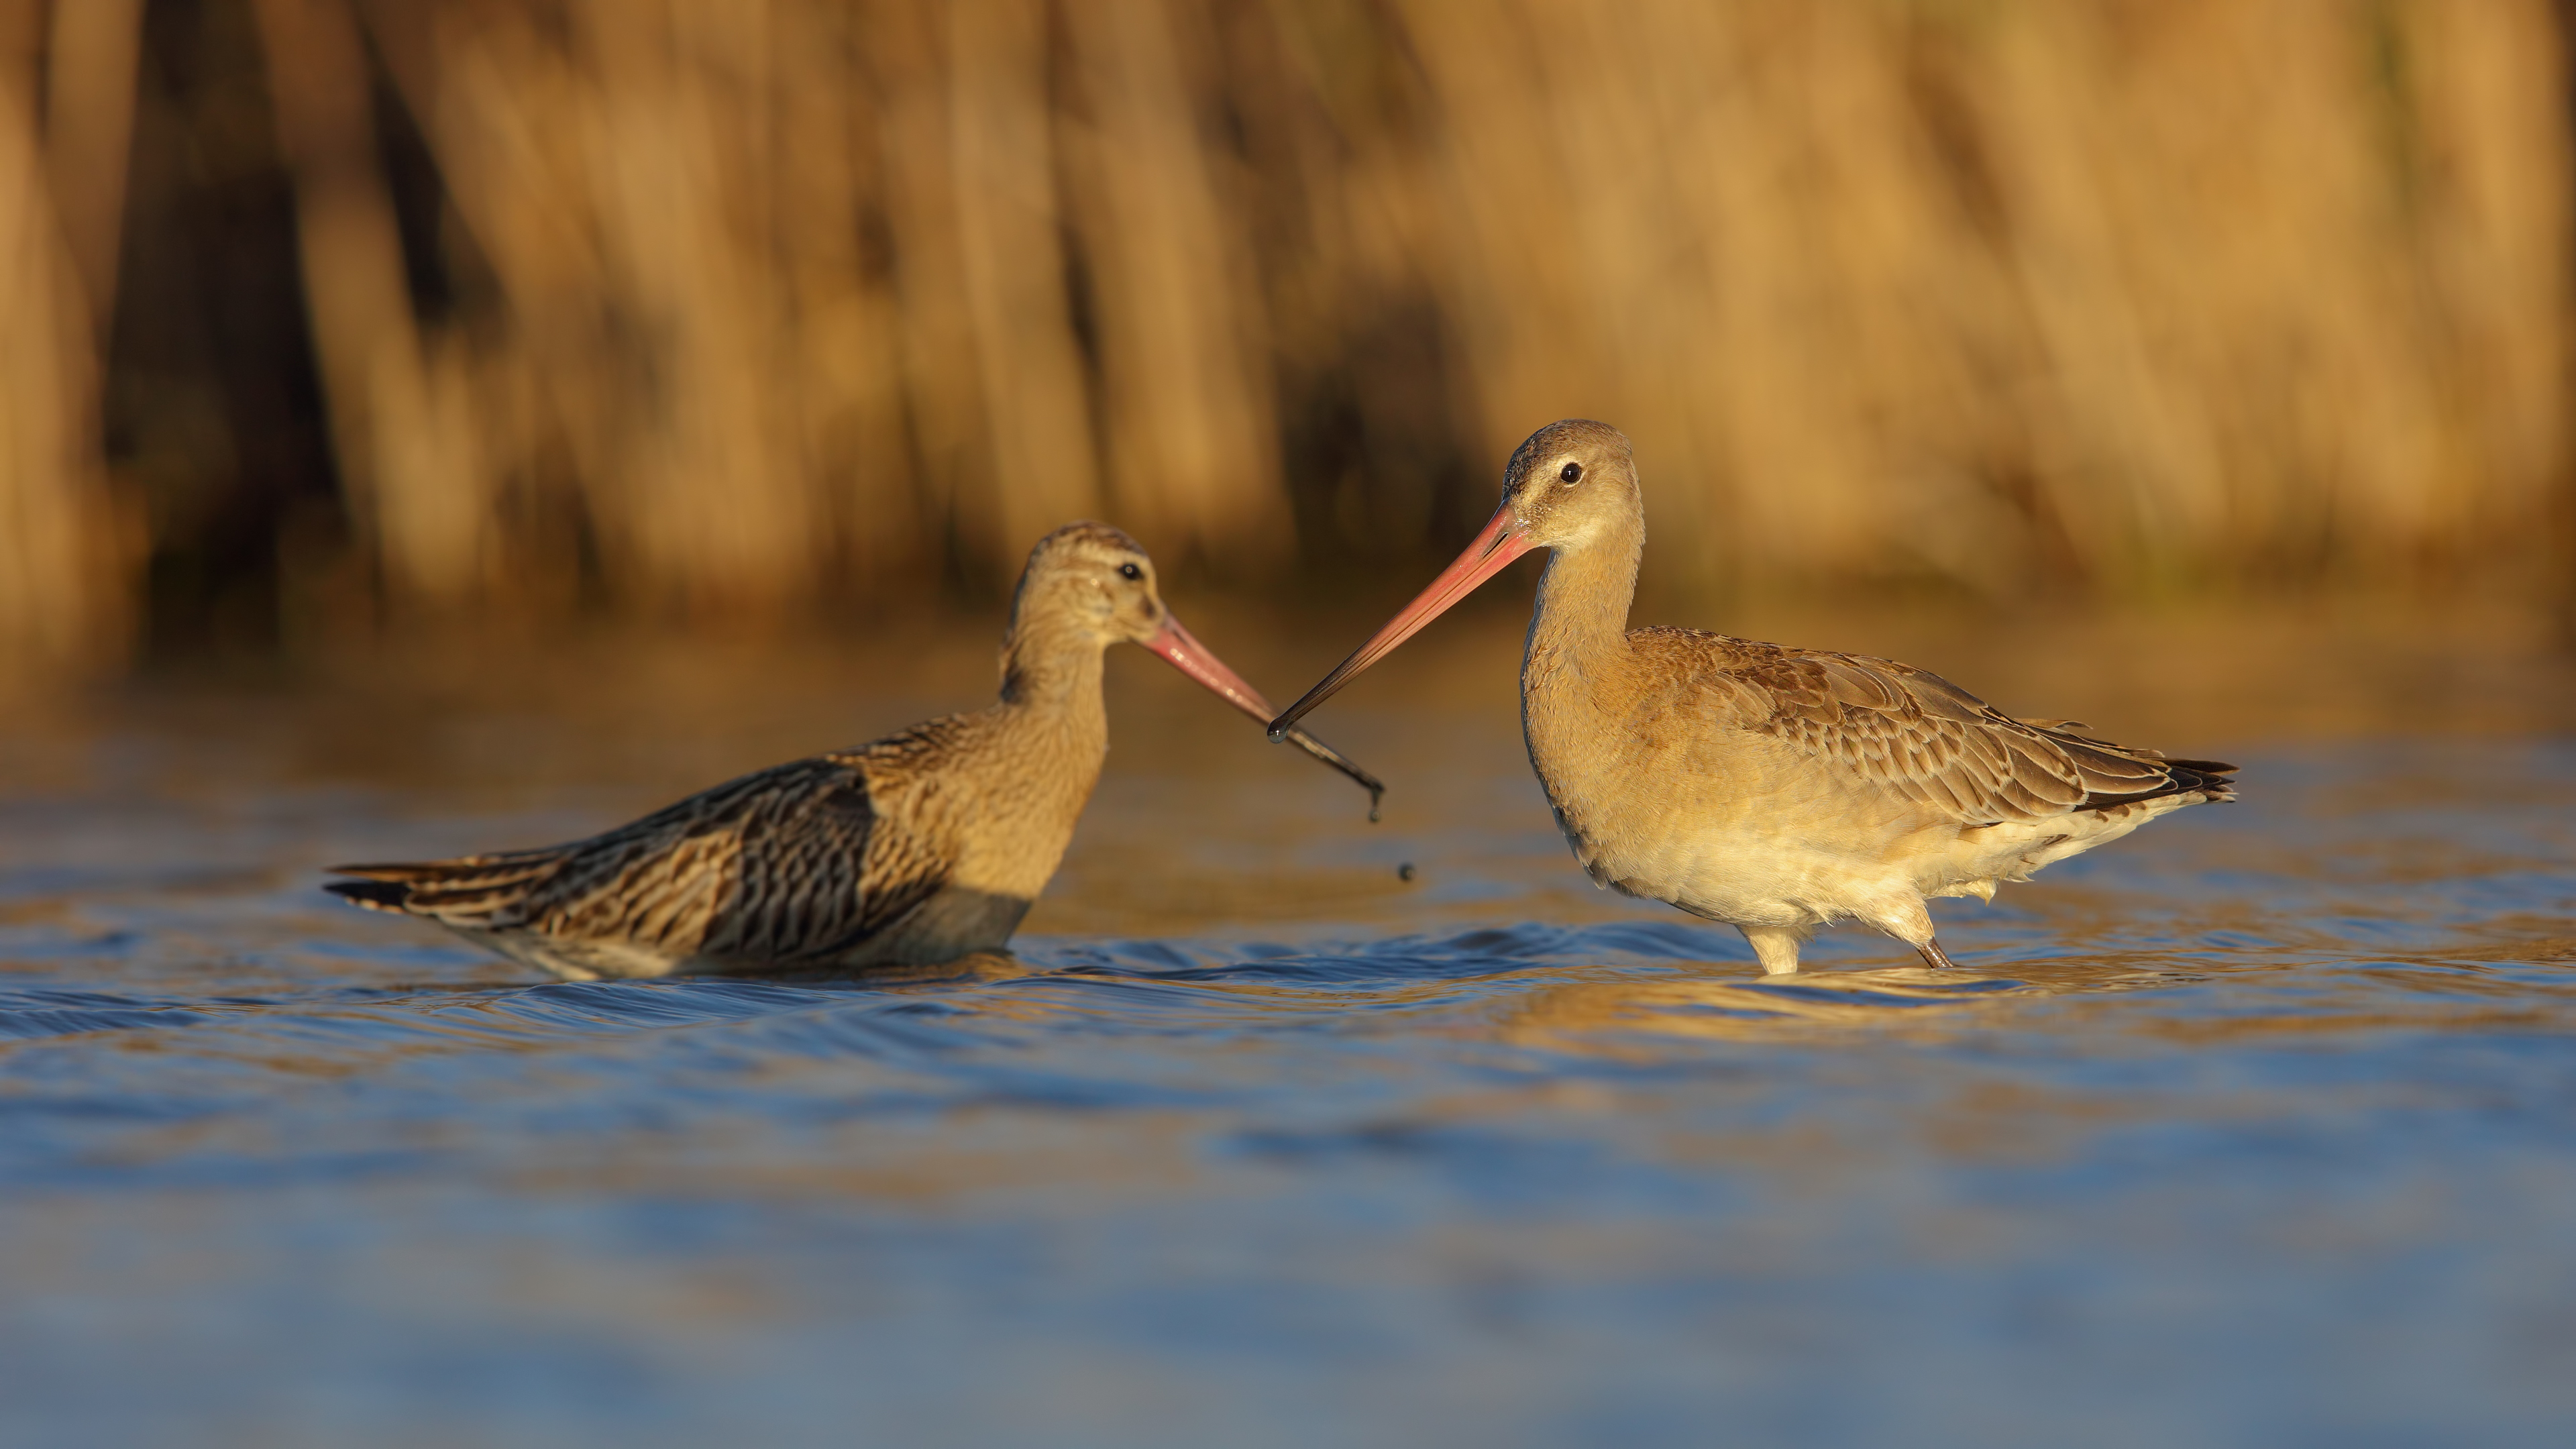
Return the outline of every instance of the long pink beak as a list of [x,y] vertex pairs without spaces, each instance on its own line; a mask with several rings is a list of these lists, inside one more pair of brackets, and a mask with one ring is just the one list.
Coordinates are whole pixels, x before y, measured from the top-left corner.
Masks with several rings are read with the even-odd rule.
[[[1274,711],[1264,697],[1202,644],[1166,608],[1161,628],[1146,646],[1194,680],[1256,720],[1268,722]],[[1385,787],[1376,777],[1302,730],[1289,729],[1284,737],[1307,753],[1347,775],[1371,793],[1370,820],[1379,819],[1379,803]],[[1275,728],[1269,732],[1274,743],[1282,738],[1283,731]]]
[[1482,531],[1436,579],[1384,627],[1268,726],[1269,737],[1275,742],[1292,735],[1298,721],[1349,682],[1532,547],[1506,500]]

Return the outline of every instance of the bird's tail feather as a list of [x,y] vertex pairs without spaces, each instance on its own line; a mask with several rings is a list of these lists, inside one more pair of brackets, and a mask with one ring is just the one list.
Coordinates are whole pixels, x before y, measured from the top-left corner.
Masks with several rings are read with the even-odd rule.
[[369,909],[439,917],[486,915],[524,897],[526,891],[551,877],[566,857],[560,848],[547,848],[472,856],[439,861],[354,864],[329,867],[331,873],[355,879],[325,882],[324,889]]

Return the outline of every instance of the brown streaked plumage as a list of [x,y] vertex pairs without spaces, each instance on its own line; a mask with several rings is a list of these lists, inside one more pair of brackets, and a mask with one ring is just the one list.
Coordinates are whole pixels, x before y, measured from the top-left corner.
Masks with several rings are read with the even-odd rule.
[[2071,721],[2008,718],[1934,674],[1889,660],[1785,647],[1670,627],[1626,629],[1644,538],[1642,503],[1629,440],[1603,423],[1569,419],[1534,433],[1509,460],[1500,510],[1461,556],[1391,622],[1272,724],[1273,738],[1524,551],[1550,549],[1521,669],[1524,731],[1531,760],[1576,857],[1599,884],[1738,926],[1768,972],[1794,972],[1800,943],[1819,925],[1858,919],[1912,945],[1934,967],[1952,964],[1934,938],[1926,897],[1977,895],[2121,835],[2174,808],[2233,798],[2232,764],[2181,759],[2088,737]]
[[[362,906],[432,919],[497,952],[569,979],[658,976],[678,972],[785,973],[944,962],[1003,946],[1056,868],[1102,767],[1107,747],[1101,656],[1114,642],[1141,642],[1250,715],[1267,720],[1271,706],[1184,630],[1157,596],[1150,559],[1123,532],[1097,523],[1075,523],[1038,542],[1020,581],[1002,654],[1001,699],[988,709],[923,722],[872,744],[776,766],[692,796],[618,829],[568,844],[423,863],[342,866],[326,888]],[[1379,782],[1309,736],[1297,743],[1371,790],[1373,819]]]

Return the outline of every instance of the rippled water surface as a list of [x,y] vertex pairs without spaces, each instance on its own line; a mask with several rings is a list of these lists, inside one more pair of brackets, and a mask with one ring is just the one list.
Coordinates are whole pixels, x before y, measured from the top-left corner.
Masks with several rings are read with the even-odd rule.
[[1474,1444],[2370,1445],[2576,1443],[2576,744],[2564,738],[2154,739],[2181,752],[2241,752],[2246,803],[2184,812],[1984,905],[1936,905],[1955,976],[1869,935],[1829,933],[1801,977],[1763,982],[1735,933],[1594,892],[1567,860],[1519,754],[1505,680],[1443,712],[1360,691],[1315,722],[1396,787],[1375,828],[1352,791],[1144,664],[1115,671],[1113,770],[1012,961],[953,978],[816,986],[731,982],[549,984],[416,925],[342,909],[313,887],[318,866],[583,834],[715,779],[975,699],[982,663],[887,690],[644,692],[615,703],[348,701],[312,688],[149,690],[9,726],[0,811],[0,1435],[14,1444],[1235,1445]]

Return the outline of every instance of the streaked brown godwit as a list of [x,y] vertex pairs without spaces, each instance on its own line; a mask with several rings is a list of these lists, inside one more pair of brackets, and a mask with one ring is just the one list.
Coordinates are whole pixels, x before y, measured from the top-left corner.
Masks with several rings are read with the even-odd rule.
[[[1002,651],[1000,701],[984,710],[926,721],[871,744],[762,770],[690,797],[617,829],[566,844],[430,862],[336,867],[326,888],[362,906],[430,919],[495,952],[573,980],[680,973],[808,973],[943,962],[1003,947],[1056,869],[1100,773],[1108,747],[1101,660],[1112,643],[1140,642],[1255,719],[1268,720],[1272,706],[1186,631],[1158,597],[1151,560],[1127,535],[1099,523],[1075,523],[1038,542],[1020,579]],[[1373,816],[1382,785],[1366,772],[1301,731],[1295,742],[1370,790]]]
[[1818,926],[1855,919],[1909,944],[1933,967],[1950,967],[1926,909],[1927,897],[1979,896],[2187,805],[2233,799],[2232,764],[2178,759],[2085,736],[2072,721],[2009,718],[1934,674],[1886,659],[1790,648],[1672,627],[1626,628],[1644,542],[1643,506],[1629,439],[1600,422],[1565,420],[1535,432],[1508,461],[1501,506],[1486,527],[1425,591],[1271,725],[1273,739],[1523,552],[1549,549],[1520,675],[1528,755],[1576,857],[1599,885],[1738,927],[1767,973],[1795,972],[1800,945]]

